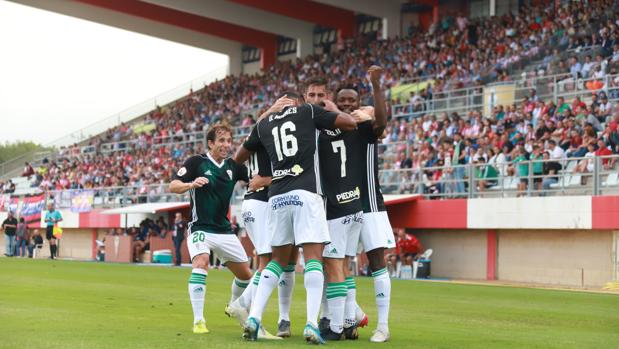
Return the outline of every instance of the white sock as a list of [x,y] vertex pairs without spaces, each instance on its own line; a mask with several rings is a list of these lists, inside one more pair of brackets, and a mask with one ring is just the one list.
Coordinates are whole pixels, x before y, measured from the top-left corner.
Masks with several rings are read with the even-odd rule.
[[278,285],[279,316],[278,324],[283,320],[290,321],[290,310],[293,290],[295,282],[295,271],[294,273],[295,264],[289,264],[284,270]]
[[364,311],[362,309],[358,304],[355,298],[355,314],[356,320],[361,321],[365,315]]
[[249,316],[260,322],[261,320],[262,314],[271,295],[276,286],[278,285],[279,279],[283,271],[282,267],[276,261],[270,261],[266,268],[262,272],[256,292],[255,296],[253,300]]
[[232,283],[231,288],[231,297],[229,303],[233,302],[242,295],[251,281],[251,279],[247,280],[241,280],[235,277]]
[[261,273],[258,271],[256,271],[253,277],[251,283],[247,287],[240,297],[233,303],[235,303],[244,308],[249,310],[253,299],[255,295],[255,291],[259,282],[260,277]]
[[325,318],[330,319],[331,317],[329,306],[329,304],[327,300],[327,288],[328,286],[325,278],[323,285],[323,294],[321,300],[321,304],[320,319]]
[[352,326],[356,324],[356,310],[357,306],[356,301],[356,285],[353,277],[347,277],[346,280],[347,292],[345,304],[344,317],[344,327],[347,328]]
[[194,324],[201,320],[204,320],[203,309],[204,311],[204,303],[206,288],[206,283],[207,271],[203,269],[194,268],[188,282],[188,286],[189,296],[193,311],[194,319]]
[[332,331],[337,333],[341,333],[343,329],[344,319],[344,312],[345,304],[347,293],[347,289],[346,282],[334,282],[328,284],[326,289],[327,301],[330,312],[330,327]]
[[390,279],[388,274],[386,268],[384,268],[372,273],[374,281],[374,285],[377,308],[378,308],[378,315],[377,320],[378,324],[378,328],[384,329],[388,329],[388,321],[390,301],[391,285]]
[[320,307],[323,291],[324,276],[322,263],[316,260],[308,260],[305,265],[304,280],[304,284],[306,291],[307,322],[313,326],[318,328],[317,319]]

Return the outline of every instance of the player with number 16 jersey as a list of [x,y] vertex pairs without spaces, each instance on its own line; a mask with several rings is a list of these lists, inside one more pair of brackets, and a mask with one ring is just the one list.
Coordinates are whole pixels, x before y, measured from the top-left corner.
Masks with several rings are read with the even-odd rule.
[[[293,245],[302,245],[304,250],[305,266],[305,284],[307,299],[307,323],[303,332],[305,339],[309,342],[317,344],[325,343],[318,330],[317,321],[324,279],[322,263],[322,246],[330,240],[323,203],[317,143],[320,129],[339,129],[346,131],[357,128],[354,120],[349,114],[332,112],[317,106],[299,103],[298,93],[287,92],[286,97],[294,99],[294,103],[279,112],[270,114],[259,121],[242,147],[250,152],[256,152],[261,144],[269,155],[272,167],[272,180],[269,190],[269,230],[274,233],[272,241],[273,259],[267,266],[261,276],[249,317],[244,327],[244,337],[249,340],[256,340],[261,318],[268,299],[276,286],[285,266],[289,263],[289,258]],[[246,156],[240,156],[237,152],[237,161],[244,161]]]

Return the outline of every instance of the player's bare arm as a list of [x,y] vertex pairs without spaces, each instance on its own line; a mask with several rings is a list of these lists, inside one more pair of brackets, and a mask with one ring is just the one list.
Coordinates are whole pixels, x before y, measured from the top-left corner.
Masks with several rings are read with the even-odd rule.
[[248,161],[253,152],[247,149],[242,145],[240,145],[237,150],[235,155],[231,158],[238,164],[243,164],[247,161]]
[[386,127],[387,122],[387,118],[386,105],[383,91],[382,90],[380,81],[383,70],[382,67],[374,65],[368,69],[368,72],[373,89],[374,109],[374,117],[375,119],[373,127],[374,129],[374,134],[381,135]]
[[169,188],[170,192],[178,194],[182,194],[192,189],[200,188],[209,183],[208,179],[204,177],[198,177],[193,181],[189,183],[185,183],[179,180],[174,180],[170,183]]

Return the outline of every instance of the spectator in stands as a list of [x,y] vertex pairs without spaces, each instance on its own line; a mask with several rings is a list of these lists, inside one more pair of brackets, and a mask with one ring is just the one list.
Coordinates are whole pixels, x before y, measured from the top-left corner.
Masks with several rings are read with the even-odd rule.
[[525,195],[524,192],[528,186],[529,179],[528,177],[529,173],[529,169],[528,154],[523,146],[519,146],[514,149],[515,157],[512,161],[513,165],[517,170],[517,174],[520,180],[518,184],[518,192],[517,196],[521,196]]
[[26,162],[25,161],[25,166],[23,171],[22,172],[21,176],[30,178],[34,173],[34,170],[30,163]]
[[[577,173],[592,173],[594,168],[596,145],[592,142],[587,144],[586,149],[587,147],[587,152],[584,156],[584,159],[580,160],[572,172]],[[581,183],[584,185],[587,181],[587,176],[581,176]]]
[[484,157],[480,157],[479,159],[474,162],[475,166],[476,174],[478,189],[480,192],[484,192],[488,188],[498,185],[498,172],[495,167],[490,164],[486,164]]
[[4,231],[6,241],[5,256],[13,258],[16,244],[16,230],[18,222],[10,210],[7,217],[2,224],[2,228]]
[[549,161],[551,153],[548,149],[543,154],[543,173],[544,177],[542,181],[542,196],[547,195],[544,193],[551,189],[551,185],[558,183],[559,179],[557,175],[561,169],[561,165],[555,161]]
[[8,194],[14,193],[16,187],[14,183],[13,183],[11,179],[9,179],[4,185],[3,189],[3,193]]
[[27,244],[27,231],[28,229],[24,217],[20,217],[16,230],[16,240],[15,251],[14,255],[16,256],[25,257]]
[[600,164],[602,165],[604,170],[608,170],[615,167],[614,166],[617,160],[616,158],[609,158],[609,156],[613,155],[613,152],[606,146],[606,142],[602,139],[598,139],[597,144],[597,149],[595,152],[595,157],[603,157],[600,160]]
[[175,261],[175,265],[180,266],[181,264],[181,251],[183,242],[186,237],[187,231],[187,222],[183,218],[181,212],[176,212],[175,217],[173,235],[173,239],[175,250],[175,254],[176,258]]

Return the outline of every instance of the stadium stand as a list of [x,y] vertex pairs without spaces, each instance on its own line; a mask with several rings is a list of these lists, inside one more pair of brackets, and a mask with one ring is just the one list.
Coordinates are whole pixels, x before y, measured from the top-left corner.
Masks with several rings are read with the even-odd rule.
[[[311,56],[291,62],[279,62],[260,74],[229,76],[183,98],[81,143],[65,148],[37,163],[35,174],[0,183],[0,193],[26,194],[36,191],[55,191],[96,188],[100,203],[120,203],[118,196],[130,196],[132,202],[165,200],[165,187],[178,163],[190,153],[204,151],[204,132],[212,123],[223,122],[234,125],[236,141],[246,135],[254,120],[281,90],[301,88],[304,79],[315,76],[328,77],[332,85],[356,85],[361,93],[364,104],[372,104],[364,69],[376,61],[386,68],[383,83],[389,95],[390,119],[381,148],[381,181],[385,193],[418,193],[434,197],[474,196],[484,191],[507,195],[540,192],[543,188],[566,192],[566,187],[599,191],[601,187],[618,185],[614,160],[591,160],[597,156],[608,156],[619,153],[619,74],[619,5],[618,1],[600,0],[587,5],[577,2],[566,4],[555,13],[542,5],[522,8],[520,14],[476,19],[447,16],[424,32],[412,29],[407,37],[384,40],[369,40],[365,35],[332,47],[331,53]],[[487,90],[509,85],[514,94],[513,101],[484,109]],[[564,150],[565,156],[556,159],[551,140]],[[548,172],[555,161],[561,165],[555,180]],[[397,94],[396,89],[407,86],[415,86]]]

